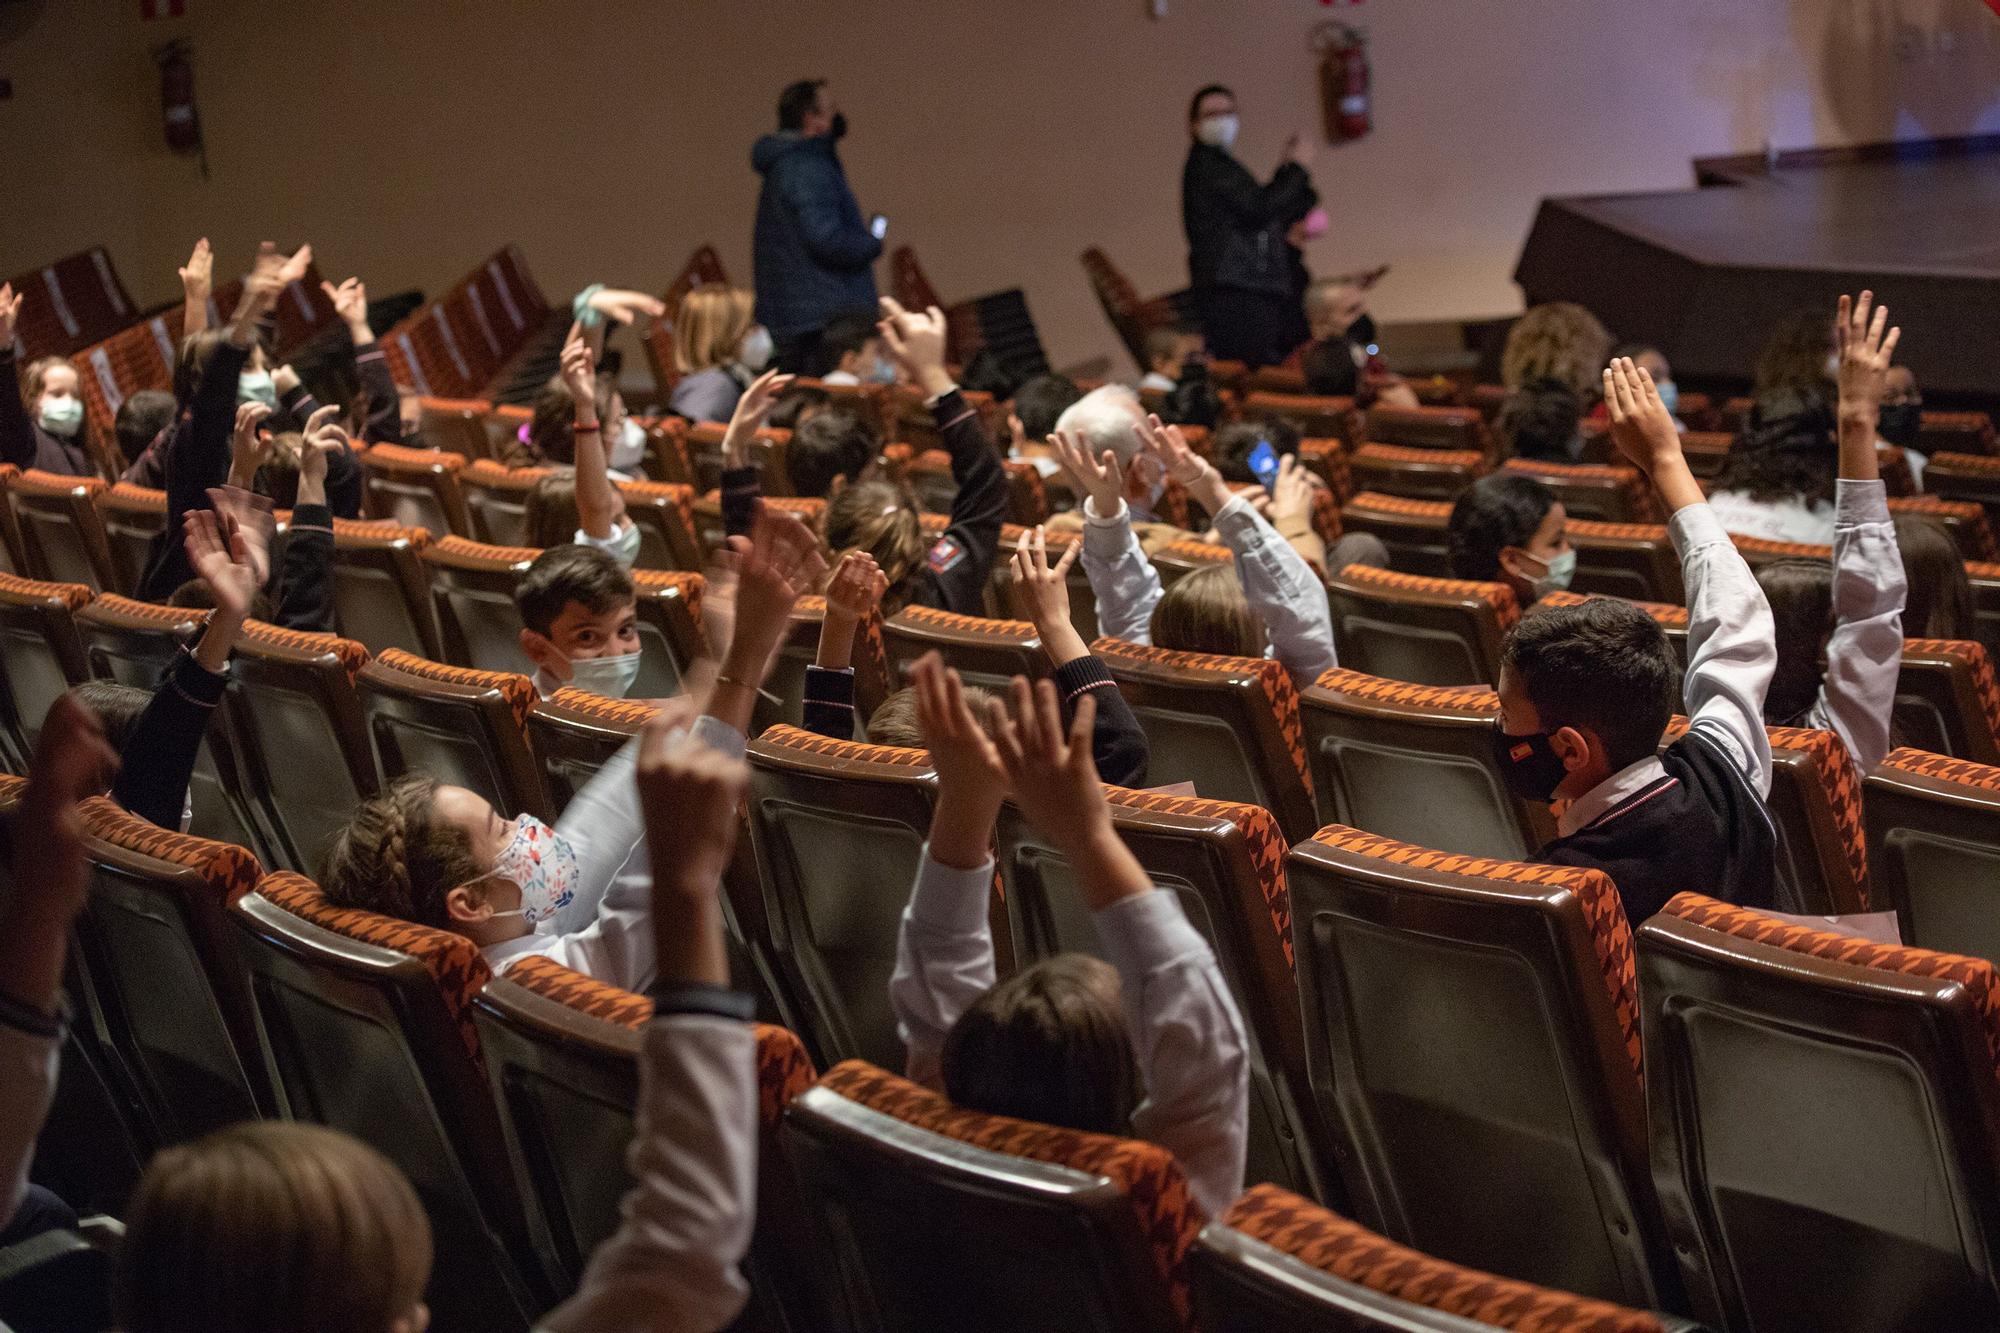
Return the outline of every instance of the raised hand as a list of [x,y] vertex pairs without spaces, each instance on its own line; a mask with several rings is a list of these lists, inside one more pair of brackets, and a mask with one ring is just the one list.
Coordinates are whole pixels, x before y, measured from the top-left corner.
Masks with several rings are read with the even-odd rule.
[[207,489],[206,495],[215,514],[227,520],[236,534],[241,536],[259,585],[267,580],[270,568],[270,554],[275,532],[274,507],[270,498],[239,487],[226,486]]
[[815,536],[795,517],[759,503],[750,535],[729,538],[736,574],[734,629],[724,661],[724,675],[753,690],[763,679],[775,651],[787,632],[790,615],[799,595],[823,576],[826,566]]
[[1111,449],[1095,456],[1086,437],[1080,433],[1057,432],[1048,437],[1048,442],[1060,467],[1068,478],[1073,489],[1087,496],[1090,506],[1100,518],[1109,518],[1118,512],[1125,487],[1124,471]]
[[[48,923],[58,945],[85,901],[88,877],[78,803],[107,790],[118,768],[118,757],[111,748],[96,714],[67,693],[58,695],[46,712],[13,826],[20,832],[14,840],[15,882],[27,889],[7,895],[6,933],[11,936],[26,916]],[[22,999],[11,983],[19,980],[0,968],[0,988]],[[54,984],[47,989],[53,999]]]
[[365,284],[357,277],[350,277],[337,286],[323,280],[320,287],[334,307],[337,314],[348,327],[353,340],[357,345],[373,340],[373,333],[368,323],[368,300]]
[[926,393],[933,396],[952,388],[952,382],[945,370],[946,342],[946,322],[942,311],[934,305],[922,313],[908,311],[891,297],[880,297],[879,302],[883,317],[876,325],[889,354]]
[[184,518],[184,547],[193,570],[214,597],[217,615],[239,623],[247,617],[262,582],[245,539],[233,518],[204,509],[190,510]]
[[580,335],[573,333],[562,349],[560,356],[560,376],[580,416],[587,410],[591,421],[595,422],[597,385],[595,367],[595,356],[587,341]]
[[1229,501],[1230,493],[1219,472],[1194,450],[1178,425],[1165,425],[1155,413],[1138,426],[1138,435],[1148,455],[1154,459],[1168,477],[1186,487],[1190,495],[1213,516]]
[[662,299],[632,290],[604,288],[595,293],[587,302],[588,306],[618,324],[631,325],[641,313],[656,319],[666,315],[666,307]]
[[1070,618],[1070,598],[1067,576],[1081,549],[1081,541],[1071,545],[1052,567],[1047,556],[1046,529],[1039,525],[1030,532],[1023,532],[1012,555],[1010,593],[1017,615],[1033,624],[1052,663],[1059,667],[1088,653]]
[[300,478],[296,504],[325,504],[325,483],[331,454],[336,450],[351,448],[350,437],[338,421],[340,410],[337,405],[325,405],[316,410],[308,421],[303,434],[299,457]]
[[888,586],[887,577],[870,553],[852,549],[843,556],[827,586],[825,594],[828,615],[838,614],[854,621],[863,620],[879,606]]
[[1091,742],[1097,702],[1089,693],[1078,700],[1070,728],[1064,728],[1054,683],[1044,679],[1031,687],[1025,678],[1015,677],[996,721],[996,746],[1015,804],[1055,846],[1066,854],[1111,831],[1111,820],[1092,756]]
[[313,254],[311,244],[304,244],[291,256],[280,263],[277,276],[284,287],[302,279],[312,262]]
[[0,283],[0,346],[11,349],[14,339],[15,328],[23,302],[23,296],[14,292],[10,283]]
[[212,293],[213,252],[207,238],[203,237],[197,241],[186,264],[178,268],[178,274],[182,282],[186,301],[205,303]]
[[269,458],[271,451],[271,439],[260,431],[261,424],[272,414],[271,408],[261,402],[251,401],[238,405],[231,440],[231,462],[229,484],[249,489],[256,472]]
[[940,655],[933,651],[919,660],[911,670],[919,722],[939,784],[929,843],[930,855],[941,864],[962,869],[978,866],[988,858],[994,821],[1007,792],[1007,779],[997,750],[966,697],[958,672],[945,668]]
[[1660,397],[1649,372],[1627,357],[1615,359],[1603,373],[1604,398],[1610,413],[1610,435],[1621,456],[1648,476],[1670,513],[1704,499],[1686,464],[1678,427]]
[[747,466],[749,444],[767,420],[778,398],[791,384],[796,377],[773,370],[766,371],[754,379],[739,399],[725,433],[723,444],[726,466],[733,469]]
[[1299,464],[1295,455],[1288,454],[1281,458],[1279,471],[1272,488],[1267,516],[1274,528],[1284,535],[1310,528],[1314,492],[1312,476]]
[[1856,301],[1843,294],[1839,299],[1835,331],[1839,362],[1838,378],[1840,414],[1844,417],[1852,413],[1868,415],[1872,430],[1900,334],[1900,328],[1887,328],[1888,312],[1886,306],[1874,306],[1871,316],[1872,291],[1864,290]]

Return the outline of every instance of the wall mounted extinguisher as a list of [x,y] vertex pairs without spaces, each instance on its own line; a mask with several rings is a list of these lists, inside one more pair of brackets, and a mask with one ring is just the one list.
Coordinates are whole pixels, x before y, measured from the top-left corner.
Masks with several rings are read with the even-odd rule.
[[209,174],[196,103],[189,43],[176,39],[156,49],[154,55],[160,70],[163,122],[166,141],[170,150],[178,154],[200,154],[203,177]]
[[1318,72],[1325,134],[1330,143],[1348,142],[1364,137],[1371,129],[1370,72],[1364,31],[1343,23],[1326,23],[1316,30],[1313,38],[1320,57]]

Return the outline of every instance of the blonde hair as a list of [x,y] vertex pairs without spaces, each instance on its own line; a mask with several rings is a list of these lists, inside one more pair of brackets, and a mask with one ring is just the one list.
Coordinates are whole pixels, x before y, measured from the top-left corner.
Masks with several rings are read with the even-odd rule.
[[117,1327],[129,1333],[254,1333],[279,1328],[299,1333],[382,1333],[420,1302],[434,1260],[431,1225],[409,1182],[381,1152],[342,1132],[301,1122],[244,1122],[159,1153],[145,1171],[130,1206],[115,1284]]
[[1527,311],[1510,331],[1501,357],[1502,384],[1511,391],[1537,380],[1556,380],[1588,402],[1597,398],[1603,371],[1614,339],[1597,318],[1582,306],[1565,301],[1536,306]]
[[1189,573],[1173,584],[1156,605],[1149,624],[1152,643],[1160,648],[1239,657],[1262,657],[1267,632],[1250,605],[1232,564],[1216,564]]
[[883,615],[892,615],[906,606],[915,593],[928,548],[917,511],[902,491],[888,482],[873,480],[850,484],[831,500],[826,511],[824,536],[828,547],[836,553],[830,567],[837,567],[840,557],[850,550],[860,550],[872,555],[890,583],[881,605]]
[[740,340],[752,325],[753,293],[741,288],[712,284],[693,288],[683,299],[674,322],[673,349],[676,371],[685,374],[725,364],[735,357]]

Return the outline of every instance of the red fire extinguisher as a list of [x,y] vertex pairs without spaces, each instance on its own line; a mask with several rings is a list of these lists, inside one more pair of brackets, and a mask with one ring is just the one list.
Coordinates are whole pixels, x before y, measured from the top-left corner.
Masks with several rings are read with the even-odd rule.
[[1329,143],[1349,142],[1364,137],[1371,129],[1370,72],[1364,31],[1346,24],[1328,22],[1315,32],[1315,43],[1320,53],[1319,82],[1325,132]]
[[188,42],[176,39],[158,48],[154,54],[160,70],[163,122],[167,146],[176,154],[200,154],[203,174],[207,174],[205,150],[195,99],[193,72]]

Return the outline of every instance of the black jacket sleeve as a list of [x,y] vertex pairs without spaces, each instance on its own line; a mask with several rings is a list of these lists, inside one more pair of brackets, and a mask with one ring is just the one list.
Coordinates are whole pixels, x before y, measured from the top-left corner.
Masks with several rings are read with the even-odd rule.
[[819,735],[840,740],[853,740],[855,731],[854,674],[853,669],[833,670],[808,664],[806,671],[801,718],[805,729]]
[[165,829],[179,831],[191,776],[209,720],[223,696],[228,676],[208,672],[183,647],[137,724],[120,755],[120,769],[110,797],[130,813]]
[[1248,170],[1226,154],[1203,155],[1198,161],[1197,187],[1208,195],[1210,202],[1230,217],[1241,228],[1252,231],[1276,223],[1293,221],[1311,209],[1318,199],[1306,169],[1289,161],[1280,166],[1268,183],[1260,185]]
[[955,387],[936,401],[932,411],[950,458],[953,476],[958,486],[945,536],[932,546],[928,559],[936,596],[926,603],[957,614],[983,615],[985,587],[996,559],[1007,499],[1006,477],[999,456],[971,406]]
[[761,498],[761,478],[759,470],[755,466],[735,469],[725,469],[721,476],[720,496],[726,536],[747,535],[751,528],[757,501]]
[[170,429],[165,448],[164,468],[168,507],[167,524],[140,594],[144,600],[163,601],[193,574],[180,542],[186,513],[208,506],[206,490],[225,484],[230,470],[230,439],[233,428],[238,379],[249,354],[225,338],[216,344],[202,370],[201,382],[183,420]]
[[294,508],[284,547],[277,623],[283,628],[313,632],[329,632],[332,628],[332,601],[331,568],[335,541],[330,510],[326,506],[305,505]]
[[388,368],[386,356],[378,341],[356,349],[355,356],[357,379],[369,405],[364,427],[367,442],[403,444],[399,393]]
[[21,391],[17,359],[11,347],[0,347],[0,460],[25,470],[34,466],[38,447],[34,423],[27,410]]
[[280,397],[277,409],[267,423],[270,429],[278,432],[289,431],[302,432],[311,416],[321,406],[311,392],[301,383]]
[[1061,699],[1065,724],[1073,719],[1077,702],[1087,693],[1096,697],[1098,709],[1093,728],[1092,753],[1102,782],[1115,786],[1136,787],[1143,784],[1149,760],[1149,746],[1144,732],[1102,660],[1088,654],[1056,669],[1053,678]]

